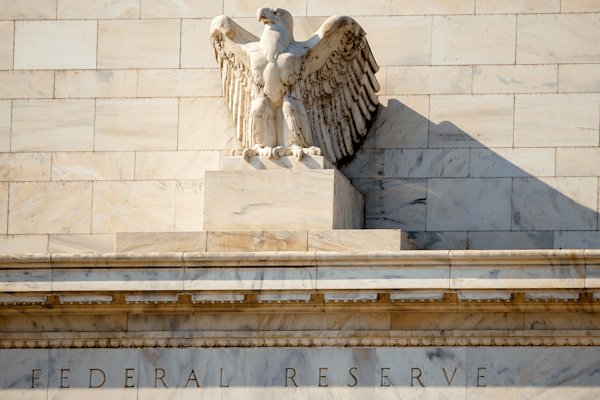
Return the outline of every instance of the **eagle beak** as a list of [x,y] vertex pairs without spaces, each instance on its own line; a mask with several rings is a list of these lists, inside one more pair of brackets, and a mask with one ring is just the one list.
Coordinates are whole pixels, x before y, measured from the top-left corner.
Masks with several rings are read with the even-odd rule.
[[272,21],[269,17],[268,19],[269,8],[264,7],[257,10],[257,18],[259,22],[263,22],[265,23],[272,22]]

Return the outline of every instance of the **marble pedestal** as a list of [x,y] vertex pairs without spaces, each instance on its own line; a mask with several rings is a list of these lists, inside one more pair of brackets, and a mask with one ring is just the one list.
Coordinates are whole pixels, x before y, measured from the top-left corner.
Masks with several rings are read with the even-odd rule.
[[364,200],[362,196],[341,173],[321,157],[306,157],[300,162],[290,157],[283,157],[278,160],[272,160],[253,157],[248,163],[239,157],[224,160],[220,171],[207,171],[205,177],[204,212],[203,230],[313,230],[336,229],[362,229],[364,222]]

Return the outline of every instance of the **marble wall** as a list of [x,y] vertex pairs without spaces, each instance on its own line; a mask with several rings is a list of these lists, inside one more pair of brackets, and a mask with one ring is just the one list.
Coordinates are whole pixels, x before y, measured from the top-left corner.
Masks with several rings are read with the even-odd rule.
[[222,99],[218,70],[207,34],[211,18],[225,13],[256,34],[262,30],[254,14],[260,6],[282,6],[294,14],[296,40],[307,39],[330,14],[350,14],[364,27],[379,65],[381,108],[371,133],[355,160],[341,170],[366,197],[366,227],[403,229],[424,249],[600,248],[598,209],[600,161],[600,2],[593,0],[533,0],[511,1],[479,0],[251,0],[18,0],[0,1],[0,252],[104,252],[114,247],[116,232],[157,231],[194,231],[202,229],[203,171],[217,169],[222,155],[237,144],[228,111]]

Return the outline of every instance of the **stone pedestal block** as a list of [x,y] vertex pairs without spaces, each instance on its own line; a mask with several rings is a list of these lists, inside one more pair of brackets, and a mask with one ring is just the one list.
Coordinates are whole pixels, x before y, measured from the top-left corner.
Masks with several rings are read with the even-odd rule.
[[203,230],[290,230],[359,229],[363,227],[364,217],[364,201],[362,196],[337,169],[276,169],[264,170],[207,171],[205,177],[204,212]]

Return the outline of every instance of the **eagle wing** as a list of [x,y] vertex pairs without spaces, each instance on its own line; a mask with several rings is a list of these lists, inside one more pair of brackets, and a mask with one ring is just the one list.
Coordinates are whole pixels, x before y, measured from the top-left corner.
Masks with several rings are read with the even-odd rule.
[[238,139],[244,148],[252,147],[250,142],[248,122],[251,100],[252,80],[248,55],[246,48],[249,43],[258,42],[259,38],[246,30],[225,15],[213,19],[210,29],[211,33],[211,41],[220,70],[224,97],[231,111]]
[[336,165],[340,160],[353,155],[366,135],[374,117],[379,102],[376,93],[380,90],[375,74],[379,69],[366,39],[366,33],[353,18],[342,16],[333,16],[327,20],[315,34],[302,45],[309,50],[302,68],[300,83],[300,92],[313,134],[315,145],[321,148],[324,155]]

